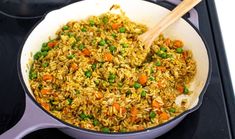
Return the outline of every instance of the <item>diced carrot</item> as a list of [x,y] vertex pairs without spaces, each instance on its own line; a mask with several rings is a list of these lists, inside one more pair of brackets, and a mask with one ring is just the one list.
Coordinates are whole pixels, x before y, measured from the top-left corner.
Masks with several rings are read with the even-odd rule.
[[122,114],[126,113],[126,108],[125,107],[121,107],[120,110]]
[[114,102],[112,106],[117,110],[120,111],[120,105],[118,103]]
[[146,83],[148,79],[148,78],[145,74],[141,74],[139,77],[138,82],[142,85],[146,84]]
[[70,66],[71,69],[75,71],[76,70],[78,69],[78,65],[76,63],[72,63]]
[[166,71],[166,67],[162,66],[157,66],[156,69],[162,71],[162,72]]
[[48,111],[50,110],[50,105],[48,103],[44,102],[40,104],[42,105],[42,107]]
[[186,60],[188,56],[188,52],[187,51],[183,51],[183,59]]
[[52,75],[51,75],[47,74],[49,75],[44,75],[43,78],[44,81],[52,81],[53,78]]
[[50,89],[42,89],[41,92],[42,95],[46,95],[50,94]]
[[97,92],[95,95],[97,99],[99,99],[103,98],[103,96],[102,92]]
[[152,103],[152,107],[156,108],[160,108],[160,107],[159,103],[155,100],[153,100]]
[[160,115],[160,119],[163,120],[168,120],[169,119],[169,115],[165,112],[162,112]]
[[163,86],[162,82],[160,81],[157,82],[157,87],[160,88],[164,87]]
[[48,42],[47,46],[48,44],[48,47],[53,48],[55,45],[56,47],[57,42],[55,41],[51,41],[53,42]]
[[85,48],[84,50],[83,48],[82,54],[85,56],[90,56],[91,52],[90,53],[89,49]]
[[112,24],[112,29],[118,29],[120,25],[116,23]]
[[174,47],[177,48],[183,47],[183,42],[180,40],[175,40],[173,44]]
[[179,85],[178,87],[177,85],[177,90],[181,93],[183,93],[184,89],[184,87]]
[[143,125],[139,125],[137,128],[137,130],[144,130],[144,126]]
[[133,117],[137,116],[138,112],[138,111],[136,107],[132,107],[131,110],[131,116],[133,116]]
[[105,53],[104,56],[104,60],[110,62],[111,62],[113,57],[111,53]]
[[132,116],[131,118],[131,122],[135,122],[137,119],[137,117],[136,116]]

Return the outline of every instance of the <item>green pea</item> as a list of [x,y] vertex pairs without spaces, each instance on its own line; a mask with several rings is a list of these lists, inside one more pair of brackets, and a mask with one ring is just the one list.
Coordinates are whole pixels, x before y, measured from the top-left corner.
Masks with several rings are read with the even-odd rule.
[[126,130],[127,129],[123,128],[119,131],[122,132],[126,132]]
[[107,17],[103,17],[102,21],[103,21],[104,24],[107,24],[108,22],[108,18]]
[[100,85],[99,84],[100,81],[99,80],[96,80],[94,81],[96,85]]
[[47,43],[45,41],[43,44],[42,42],[42,47],[47,47]]
[[43,51],[42,53],[41,51],[41,54],[43,57],[47,56],[48,52],[47,51]]
[[93,122],[94,127],[95,126],[99,125],[99,121],[95,119]]
[[133,86],[136,90],[137,89],[141,87],[141,84],[140,84],[136,82],[135,82]]
[[146,95],[146,91],[143,90],[141,93],[141,97],[145,97]]
[[114,74],[110,74],[108,78],[111,79],[115,79],[116,77],[116,75]]
[[121,33],[125,33],[126,30],[125,27],[121,27],[120,29],[119,27],[119,32]]
[[129,89],[126,93],[126,96],[133,94],[132,93]]
[[113,33],[114,34],[111,34],[114,39],[115,37],[116,39],[117,35]]
[[115,79],[108,79],[109,83],[114,83],[115,81]]
[[155,78],[154,77],[150,77],[149,80],[151,81],[155,81]]
[[80,118],[84,120],[84,118],[85,120],[87,116],[85,115],[87,114],[82,113],[80,114]]
[[37,73],[35,72],[30,72],[29,77],[31,80],[34,79],[38,78],[37,77]]
[[109,49],[111,53],[113,53],[118,49],[114,46],[110,46]]
[[42,84],[39,84],[38,87],[39,90],[42,90],[43,86]]
[[87,29],[86,28],[82,28],[81,31],[83,32],[87,32]]
[[41,48],[41,51],[43,51],[41,52],[48,51],[51,49],[47,46],[45,46]]
[[63,25],[63,30],[68,30],[69,28],[66,24],[64,27]]
[[94,71],[96,69],[97,65],[95,62],[94,65],[93,63],[91,67]]
[[37,60],[42,56],[42,53],[40,52],[38,52],[34,55],[34,59]]
[[82,50],[86,47],[85,46],[84,44],[80,44],[79,46],[79,50],[83,51]]
[[152,118],[155,118],[156,117],[156,113],[153,111],[151,111],[149,115],[151,119]]
[[183,48],[177,48],[176,51],[178,53],[182,53],[183,52]]
[[160,47],[160,49],[161,51],[166,52],[167,48],[165,47]]
[[95,24],[94,20],[90,20],[89,22],[91,26],[94,26]]
[[162,59],[163,58],[167,58],[167,54],[165,52],[161,54]]
[[93,73],[89,70],[87,71],[85,71],[85,76],[88,78],[90,78],[92,74]]
[[110,132],[110,129],[106,127],[104,127],[100,130],[103,132],[108,133]]
[[71,105],[73,100],[69,98],[67,100],[69,105]]
[[123,85],[122,81],[121,83],[120,81],[118,84],[118,87],[122,87]]
[[161,61],[158,61],[154,64],[157,66],[161,66]]
[[106,44],[105,40],[101,40],[99,43],[100,46],[104,46]]
[[174,113],[176,112],[176,109],[175,108],[171,108],[170,107],[169,112]]
[[45,68],[48,67],[49,63],[50,62],[45,62],[41,65]]
[[128,44],[124,43],[120,44],[124,47],[122,48],[128,48]]
[[184,89],[184,94],[188,94],[189,92],[188,88],[185,86]]
[[80,94],[80,91],[79,90],[75,90],[76,94]]
[[72,59],[76,56],[74,54],[70,54],[68,55],[67,56],[68,59]]

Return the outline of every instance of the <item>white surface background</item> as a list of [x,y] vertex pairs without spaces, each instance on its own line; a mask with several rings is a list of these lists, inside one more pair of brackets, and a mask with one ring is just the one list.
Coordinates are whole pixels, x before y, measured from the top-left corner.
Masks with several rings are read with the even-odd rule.
[[235,91],[235,0],[215,0],[215,2],[219,19],[221,29],[223,37],[225,47],[226,55],[227,53],[227,58],[230,70],[231,78],[232,78],[233,88]]

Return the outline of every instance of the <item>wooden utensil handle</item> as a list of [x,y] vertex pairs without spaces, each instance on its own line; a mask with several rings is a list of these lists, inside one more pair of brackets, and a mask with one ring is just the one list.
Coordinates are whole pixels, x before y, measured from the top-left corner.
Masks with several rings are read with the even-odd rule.
[[184,0],[174,9],[158,23],[151,29],[142,35],[142,39],[145,43],[146,40],[151,45],[154,40],[159,36],[159,34],[169,26],[179,19],[186,13],[196,5],[200,2],[202,1],[200,0]]

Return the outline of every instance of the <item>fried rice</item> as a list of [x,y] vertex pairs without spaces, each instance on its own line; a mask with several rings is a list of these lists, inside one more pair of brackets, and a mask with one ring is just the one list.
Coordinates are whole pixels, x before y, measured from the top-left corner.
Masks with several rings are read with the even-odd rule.
[[86,19],[79,21],[70,21],[58,30],[55,37],[42,44],[41,50],[34,55],[34,59],[30,70],[29,79],[31,88],[38,103],[51,114],[64,121],[75,126],[92,130],[107,132],[126,132],[142,130],[159,125],[173,118],[188,109],[186,105],[187,100],[182,100],[179,105],[176,102],[177,97],[184,95],[189,95],[194,92],[188,89],[188,85],[193,78],[196,72],[196,64],[190,51],[183,48],[183,41],[170,39],[161,34],[152,44],[150,52],[143,63],[139,66],[133,66],[137,59],[144,59],[142,53],[144,49],[137,37],[148,29],[146,26],[132,21],[123,14],[116,14],[108,12],[98,16],[92,16]]

